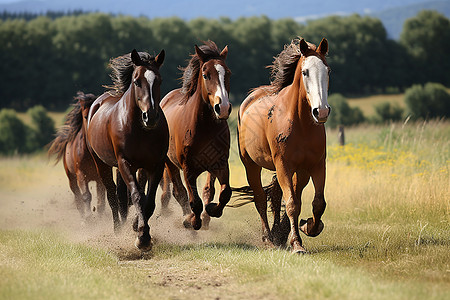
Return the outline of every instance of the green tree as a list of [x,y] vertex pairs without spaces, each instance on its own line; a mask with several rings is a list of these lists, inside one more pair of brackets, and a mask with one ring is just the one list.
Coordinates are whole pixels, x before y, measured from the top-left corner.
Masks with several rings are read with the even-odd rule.
[[0,153],[10,155],[16,153],[23,153],[27,151],[27,134],[28,130],[26,126],[17,116],[16,112],[11,109],[2,109],[0,112]]
[[450,85],[450,61],[448,58],[450,51],[450,20],[443,15],[435,11],[425,11],[420,12],[417,16],[409,19],[405,21],[400,38],[400,42],[414,58],[414,63],[410,66],[409,71],[414,74],[416,83],[434,82],[438,82],[446,85]]
[[450,117],[450,95],[442,84],[434,83],[428,83],[424,86],[420,85],[414,85],[405,91],[405,102],[407,106],[409,114],[414,118],[423,118]]
[[332,109],[329,119],[326,124],[333,128],[339,125],[355,125],[364,122],[365,118],[361,110],[357,107],[353,108],[349,105],[345,97],[340,94],[333,94],[328,97],[328,102]]

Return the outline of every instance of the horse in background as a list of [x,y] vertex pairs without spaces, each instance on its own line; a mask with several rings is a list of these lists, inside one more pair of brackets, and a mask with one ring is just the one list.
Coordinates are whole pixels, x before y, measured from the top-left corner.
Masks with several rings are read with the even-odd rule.
[[66,117],[64,125],[59,128],[55,139],[49,144],[48,155],[56,155],[56,162],[59,162],[62,158],[65,171],[68,178],[71,191],[73,192],[76,206],[81,216],[84,220],[88,220],[92,218],[91,209],[91,202],[92,196],[89,190],[88,182],[96,181],[97,195],[97,210],[99,214],[103,214],[105,207],[105,188],[96,170],[94,161],[88,149],[86,142],[86,134],[87,118],[90,107],[96,98],[93,94],[85,94],[79,91],[74,98],[75,102],[72,109]]
[[[182,69],[183,73],[182,79],[183,83],[182,87],[168,93],[160,103],[168,122],[170,135],[168,158],[162,183],[163,193],[161,197],[163,213],[171,196],[169,183],[173,182],[173,195],[181,206],[185,217],[183,224],[187,227],[192,226],[196,231],[202,227],[202,220],[203,205],[197,190],[197,177],[204,172],[208,172],[206,184],[203,191],[206,211],[203,215],[204,225],[208,227],[210,217],[220,217],[231,196],[231,189],[229,185],[229,167],[228,163],[230,143],[230,134],[227,122],[232,107],[229,101],[230,79],[231,73],[225,62],[228,51],[226,46],[221,52],[213,41],[208,41],[199,47],[195,44],[195,53],[191,58],[186,68]],[[218,204],[212,202],[215,193],[214,182],[218,178],[221,188]],[[183,185],[180,175],[180,169],[183,173],[188,192]]]
[[[91,107],[88,118],[87,139],[98,172],[107,190],[107,198],[113,214],[114,230],[118,230],[127,217],[128,204],[127,189],[130,193],[132,202],[136,210],[136,218],[132,228],[139,233],[134,246],[143,251],[148,251],[152,248],[148,222],[155,209],[155,199],[156,191],[164,170],[164,165],[168,148],[169,134],[166,119],[160,107],[160,94],[161,76],[159,70],[164,60],[165,54],[163,49],[155,58],[144,52],[139,53],[135,49],[129,54],[110,60],[111,76],[114,84],[110,91],[97,98]],[[144,169],[149,179],[149,186],[147,195],[139,188],[136,178],[136,173],[139,168]],[[118,167],[121,176],[118,177],[117,193],[112,174],[112,167]],[[119,206],[121,216],[119,220]]]
[[[301,208],[301,197],[302,191],[312,177],[315,190],[313,202],[313,217],[300,222],[300,230],[308,236],[317,236],[323,229],[322,217],[326,204],[324,196],[326,157],[326,137],[324,125],[331,110],[327,102],[330,69],[325,58],[328,51],[328,42],[323,38],[318,47],[308,43],[303,39],[294,39],[275,59],[271,67],[273,80],[271,85],[255,88],[241,104],[238,116],[238,140],[240,157],[245,167],[248,182],[253,192],[255,206],[262,220],[263,241],[273,245],[280,223],[281,193],[286,206],[286,212],[290,225],[290,242],[293,253],[305,253],[299,233],[299,216]],[[280,190],[278,200],[272,197],[274,212],[274,224],[271,232],[268,223],[266,193],[261,182],[261,168],[275,171],[277,177],[272,185]]]

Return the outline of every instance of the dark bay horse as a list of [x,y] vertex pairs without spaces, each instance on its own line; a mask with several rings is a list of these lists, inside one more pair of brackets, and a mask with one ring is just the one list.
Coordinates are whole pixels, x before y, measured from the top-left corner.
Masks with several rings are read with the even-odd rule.
[[[326,145],[326,138],[324,124],[327,120],[330,110],[327,99],[330,69],[325,57],[328,51],[328,42],[324,38],[317,48],[303,39],[295,39],[276,57],[272,66],[272,75],[274,79],[270,86],[264,86],[254,89],[240,106],[238,122],[238,139],[240,156],[246,170],[247,180],[253,192],[256,209],[261,217],[263,232],[263,239],[270,244],[274,241],[268,224],[266,194],[261,183],[261,168],[275,171],[286,207],[286,213],[290,222],[290,242],[293,252],[305,253],[299,233],[298,220],[301,208],[301,193],[311,177],[315,190],[313,205],[313,217],[300,223],[300,230],[308,236],[317,236],[323,229],[322,217],[326,205],[324,197]],[[274,228],[280,223],[278,203],[278,209],[274,217]]]
[[[221,52],[213,41],[208,41],[199,47],[195,46],[195,53],[191,58],[187,67],[183,69],[183,87],[172,91],[161,100],[161,105],[169,125],[170,138],[168,156],[164,178],[162,182],[163,189],[162,200],[163,208],[167,205],[170,194],[168,179],[173,183],[173,195],[183,208],[183,214],[186,218],[183,224],[187,227],[191,226],[196,230],[200,229],[202,225],[201,214],[203,210],[203,205],[197,190],[197,177],[204,172],[208,172],[207,181],[203,194],[207,214],[203,215],[206,227],[209,222],[209,216],[220,217],[231,196],[231,189],[229,185],[229,168],[228,164],[230,141],[230,134],[227,119],[231,111],[231,105],[229,101],[230,77],[231,73],[225,62],[228,51],[226,46]],[[214,197],[214,182],[217,177],[221,186],[219,204],[211,203]],[[180,178],[180,170],[183,170],[184,178],[187,185],[188,196]]]
[[[151,240],[148,221],[155,208],[155,196],[157,188],[163,173],[168,144],[169,134],[166,119],[159,105],[161,78],[159,69],[163,62],[165,54],[164,49],[155,58],[144,52],[139,53],[135,49],[131,53],[111,60],[112,77],[115,89],[97,98],[91,108],[88,119],[87,138],[99,173],[107,190],[107,198],[112,210],[115,231],[120,227],[119,210],[124,223],[127,216],[128,203],[126,188],[130,193],[132,202],[136,210],[135,230],[139,233],[134,245],[143,251],[151,250]],[[136,173],[139,168],[144,169],[149,179],[149,191],[147,195],[139,188],[136,179]],[[116,193],[116,186],[113,180],[112,167],[118,167],[121,177],[118,182],[122,181],[127,185],[121,188],[126,192],[120,192],[118,187],[118,199]]]
[[90,107],[96,97],[92,94],[86,94],[78,92],[72,109],[66,117],[64,125],[60,127],[54,140],[50,143],[48,153],[50,155],[56,155],[56,161],[63,159],[64,168],[69,181],[70,188],[74,195],[76,206],[82,218],[89,221],[91,214],[91,202],[92,196],[89,190],[88,182],[95,181],[97,189],[97,210],[101,215],[104,211],[105,205],[105,188],[98,174],[92,157],[87,147],[85,132],[86,132],[87,118]]

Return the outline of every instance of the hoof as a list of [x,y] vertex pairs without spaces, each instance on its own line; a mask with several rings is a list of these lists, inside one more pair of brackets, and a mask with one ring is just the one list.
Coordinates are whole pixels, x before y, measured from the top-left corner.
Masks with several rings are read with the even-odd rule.
[[196,217],[195,214],[191,219],[191,224],[193,229],[195,230],[199,230],[202,226],[202,221],[200,217]]
[[191,219],[188,215],[188,218],[187,216],[183,222],[183,226],[188,229],[192,228],[191,221]]
[[306,235],[310,237],[315,237],[319,235],[322,231],[324,227],[324,225],[322,221],[320,220],[318,225],[317,228],[313,228],[314,222],[312,218],[308,218],[308,220],[301,220],[300,223],[299,229]]
[[283,230],[282,226],[274,224],[271,232],[273,240],[274,245],[278,246],[282,246],[286,244],[289,234],[289,230]]
[[142,252],[148,252],[152,250],[152,246],[151,239],[149,238],[141,238],[137,237],[135,243],[135,247],[141,251]]
[[218,204],[214,203],[208,203],[210,204],[206,205],[205,209],[209,216],[213,217],[218,218],[222,216],[223,210],[221,209],[220,208]]
[[306,248],[305,250],[304,248],[300,246],[300,248],[293,248],[291,253],[294,254],[303,255],[307,254]]

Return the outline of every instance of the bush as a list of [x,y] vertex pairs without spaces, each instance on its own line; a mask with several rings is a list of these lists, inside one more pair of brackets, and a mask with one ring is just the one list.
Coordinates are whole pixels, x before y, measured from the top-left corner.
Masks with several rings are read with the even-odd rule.
[[354,108],[350,107],[345,97],[340,94],[334,94],[329,96],[328,101],[332,109],[327,125],[333,128],[339,125],[354,125],[365,121],[365,118],[362,112],[359,108]]
[[408,110],[408,114],[410,114],[412,118],[416,119],[421,118],[425,118],[450,117],[450,95],[442,84],[435,83],[428,83],[423,86],[421,85],[414,85],[405,91],[405,100]]
[[31,146],[31,149],[35,150],[40,149],[49,143],[53,139],[55,132],[55,125],[53,120],[48,116],[47,111],[43,106],[38,105],[28,110],[27,113],[31,118],[33,127],[30,133],[31,135],[29,138]]
[[388,102],[384,102],[375,106],[375,110],[376,116],[375,116],[373,121],[376,123],[382,123],[390,121],[399,121],[402,119],[403,113],[403,109],[396,104],[392,105]]
[[27,152],[27,134],[29,129],[27,127],[17,116],[16,111],[9,109],[4,109],[0,111],[0,153],[10,155],[16,153],[22,153]]

